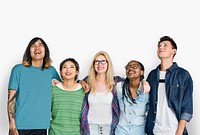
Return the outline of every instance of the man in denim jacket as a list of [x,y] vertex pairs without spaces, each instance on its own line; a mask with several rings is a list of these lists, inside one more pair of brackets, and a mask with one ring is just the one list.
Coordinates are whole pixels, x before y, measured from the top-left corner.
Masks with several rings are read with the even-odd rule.
[[161,37],[158,43],[157,53],[158,57],[161,61],[161,64],[155,69],[150,72],[146,80],[150,83],[151,90],[149,94],[149,110],[147,118],[146,127],[145,132],[149,135],[187,135],[188,133],[186,127],[186,123],[190,121],[192,117],[193,113],[193,81],[188,71],[178,66],[176,62],[173,62],[173,59],[177,51],[177,46],[173,39],[168,36]]

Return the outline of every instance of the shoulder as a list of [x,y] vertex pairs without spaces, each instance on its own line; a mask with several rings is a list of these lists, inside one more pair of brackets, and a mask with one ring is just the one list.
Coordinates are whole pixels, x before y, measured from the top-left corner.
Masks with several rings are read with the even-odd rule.
[[21,64],[16,64],[13,68],[14,69],[18,69],[23,68],[26,67]]
[[158,72],[158,68],[151,70],[148,75],[147,77],[147,81],[149,78],[153,78],[151,77],[155,78],[155,76],[156,76]]
[[77,89],[76,87],[75,91],[85,91],[81,84],[79,83],[78,82]]
[[57,74],[57,70],[52,66],[49,67],[44,70],[48,70],[46,71],[51,72],[54,74]]
[[114,81],[116,82],[120,82],[124,80],[125,79],[119,76],[114,76]]
[[187,69],[186,71],[186,69],[182,67],[178,67],[177,70],[178,72],[189,73]]
[[56,70],[54,66],[51,66],[46,69],[52,70]]
[[184,79],[191,78],[191,76],[188,70],[185,69],[181,67],[178,67],[176,71],[174,73],[175,75],[179,75],[180,78],[186,78]]
[[158,69],[156,68],[157,69],[152,69],[149,73],[149,75],[156,73]]
[[24,66],[25,65],[20,64],[16,64],[12,69],[13,72],[16,72],[21,71],[27,68],[29,68]]

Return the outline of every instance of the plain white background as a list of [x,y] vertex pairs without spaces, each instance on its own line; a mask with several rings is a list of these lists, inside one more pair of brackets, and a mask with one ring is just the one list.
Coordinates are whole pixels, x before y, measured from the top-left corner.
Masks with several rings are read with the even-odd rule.
[[199,82],[200,78],[199,69],[199,37],[200,25],[199,14],[200,10],[197,2],[193,1],[186,2],[182,1],[174,1],[170,0],[166,1],[117,1],[104,0],[98,1],[58,1],[46,1],[42,0],[22,1],[12,1],[8,0],[0,3],[0,42],[1,46],[0,61],[0,113],[0,134],[5,135],[8,133],[8,121],[6,108],[7,106],[7,87],[11,69],[16,63],[21,63],[24,51],[27,46],[29,41],[34,37],[38,36],[44,39],[47,43],[49,47],[51,57],[53,61],[53,66],[58,70],[60,62],[66,58],[73,57],[78,61],[81,67],[79,78],[81,79],[87,75],[90,63],[94,55],[98,51],[103,50],[109,53],[114,65],[116,75],[125,76],[125,72],[124,67],[128,61],[133,59],[141,61],[144,65],[146,69],[145,76],[154,68],[159,64],[159,60],[156,55],[157,43],[161,36],[168,35],[174,38],[178,46],[178,51],[175,60],[179,66],[183,67],[190,72],[194,82],[194,115],[192,120],[187,125],[190,135],[198,135],[200,129],[198,125],[200,110],[199,104],[200,88]]

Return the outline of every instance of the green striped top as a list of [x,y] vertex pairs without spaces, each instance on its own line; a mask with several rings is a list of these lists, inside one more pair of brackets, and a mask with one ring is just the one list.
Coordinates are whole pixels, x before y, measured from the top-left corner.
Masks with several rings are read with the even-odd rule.
[[52,117],[49,131],[49,135],[80,135],[80,127],[81,113],[82,105],[84,94],[84,90],[80,85],[77,90],[73,91],[62,90],[61,88],[55,85],[53,88],[52,97],[52,112],[51,117]]

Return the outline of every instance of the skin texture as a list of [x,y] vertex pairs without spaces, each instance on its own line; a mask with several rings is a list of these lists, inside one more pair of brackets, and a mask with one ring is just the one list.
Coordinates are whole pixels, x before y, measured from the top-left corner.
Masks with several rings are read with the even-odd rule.
[[18,135],[18,132],[16,128],[15,121],[15,111],[16,97],[16,91],[14,90],[9,90],[8,93],[8,108],[7,108],[9,119],[9,135]]

